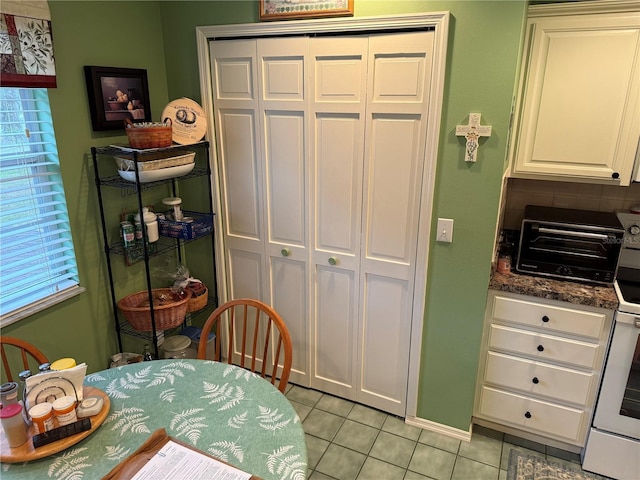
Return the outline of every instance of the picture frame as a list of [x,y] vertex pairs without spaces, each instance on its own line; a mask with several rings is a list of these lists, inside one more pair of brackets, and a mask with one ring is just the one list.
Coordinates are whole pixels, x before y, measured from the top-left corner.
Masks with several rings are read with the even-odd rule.
[[345,16],[354,16],[354,0],[259,0],[259,17],[261,21],[311,18]]
[[84,66],[92,125],[94,131],[114,130],[120,130],[125,128],[124,119],[128,118],[134,122],[151,122],[151,114],[147,75],[147,70],[139,69],[98,66]]

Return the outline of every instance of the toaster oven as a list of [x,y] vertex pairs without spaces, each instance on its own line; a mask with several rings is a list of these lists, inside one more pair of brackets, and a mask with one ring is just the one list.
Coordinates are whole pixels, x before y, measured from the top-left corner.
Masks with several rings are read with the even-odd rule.
[[516,270],[521,273],[594,283],[610,284],[614,281],[623,240],[624,230],[615,213],[529,205],[525,208],[521,231]]

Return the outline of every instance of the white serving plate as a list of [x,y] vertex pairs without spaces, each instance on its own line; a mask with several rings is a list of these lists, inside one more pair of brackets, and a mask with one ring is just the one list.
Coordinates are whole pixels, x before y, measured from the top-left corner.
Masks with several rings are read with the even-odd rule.
[[[187,174],[192,171],[195,166],[195,162],[190,164],[145,171],[139,171],[139,178],[141,183],[147,183],[172,178],[179,177]],[[118,170],[119,175],[124,179],[131,182],[136,182],[135,171],[128,171]]]

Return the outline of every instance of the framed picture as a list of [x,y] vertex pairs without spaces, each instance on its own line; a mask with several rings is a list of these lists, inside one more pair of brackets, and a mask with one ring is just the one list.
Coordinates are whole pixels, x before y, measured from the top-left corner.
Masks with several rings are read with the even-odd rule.
[[93,131],[125,129],[124,119],[128,118],[134,122],[151,122],[151,114],[146,70],[137,69],[91,66],[84,66]]
[[259,0],[259,12],[260,20],[265,21],[272,20],[295,19],[325,17],[344,16],[353,16],[354,12],[354,0]]

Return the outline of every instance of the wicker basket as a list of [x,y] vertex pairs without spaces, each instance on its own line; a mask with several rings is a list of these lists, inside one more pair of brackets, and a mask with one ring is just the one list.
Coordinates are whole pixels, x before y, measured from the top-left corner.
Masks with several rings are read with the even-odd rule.
[[207,305],[208,297],[208,288],[202,283],[193,282],[185,289],[190,291],[192,295],[188,303],[187,310],[188,314],[202,309]]
[[[160,296],[172,297],[172,291],[168,288],[161,289],[153,289],[152,292],[154,303],[154,312],[155,326],[156,330],[165,330],[177,327],[183,322],[186,314],[189,301],[192,295],[191,291],[185,290],[186,295],[180,300],[162,300]],[[124,315],[129,324],[136,330],[146,332],[152,331],[151,314],[151,310],[149,306],[144,304],[148,299],[148,291],[144,290],[127,296],[119,300],[117,305]]]
[[171,146],[172,142],[172,129],[171,120],[167,119],[168,123],[146,127],[136,126],[130,119],[125,118],[125,128],[128,138],[130,147],[138,149],[161,148]]

